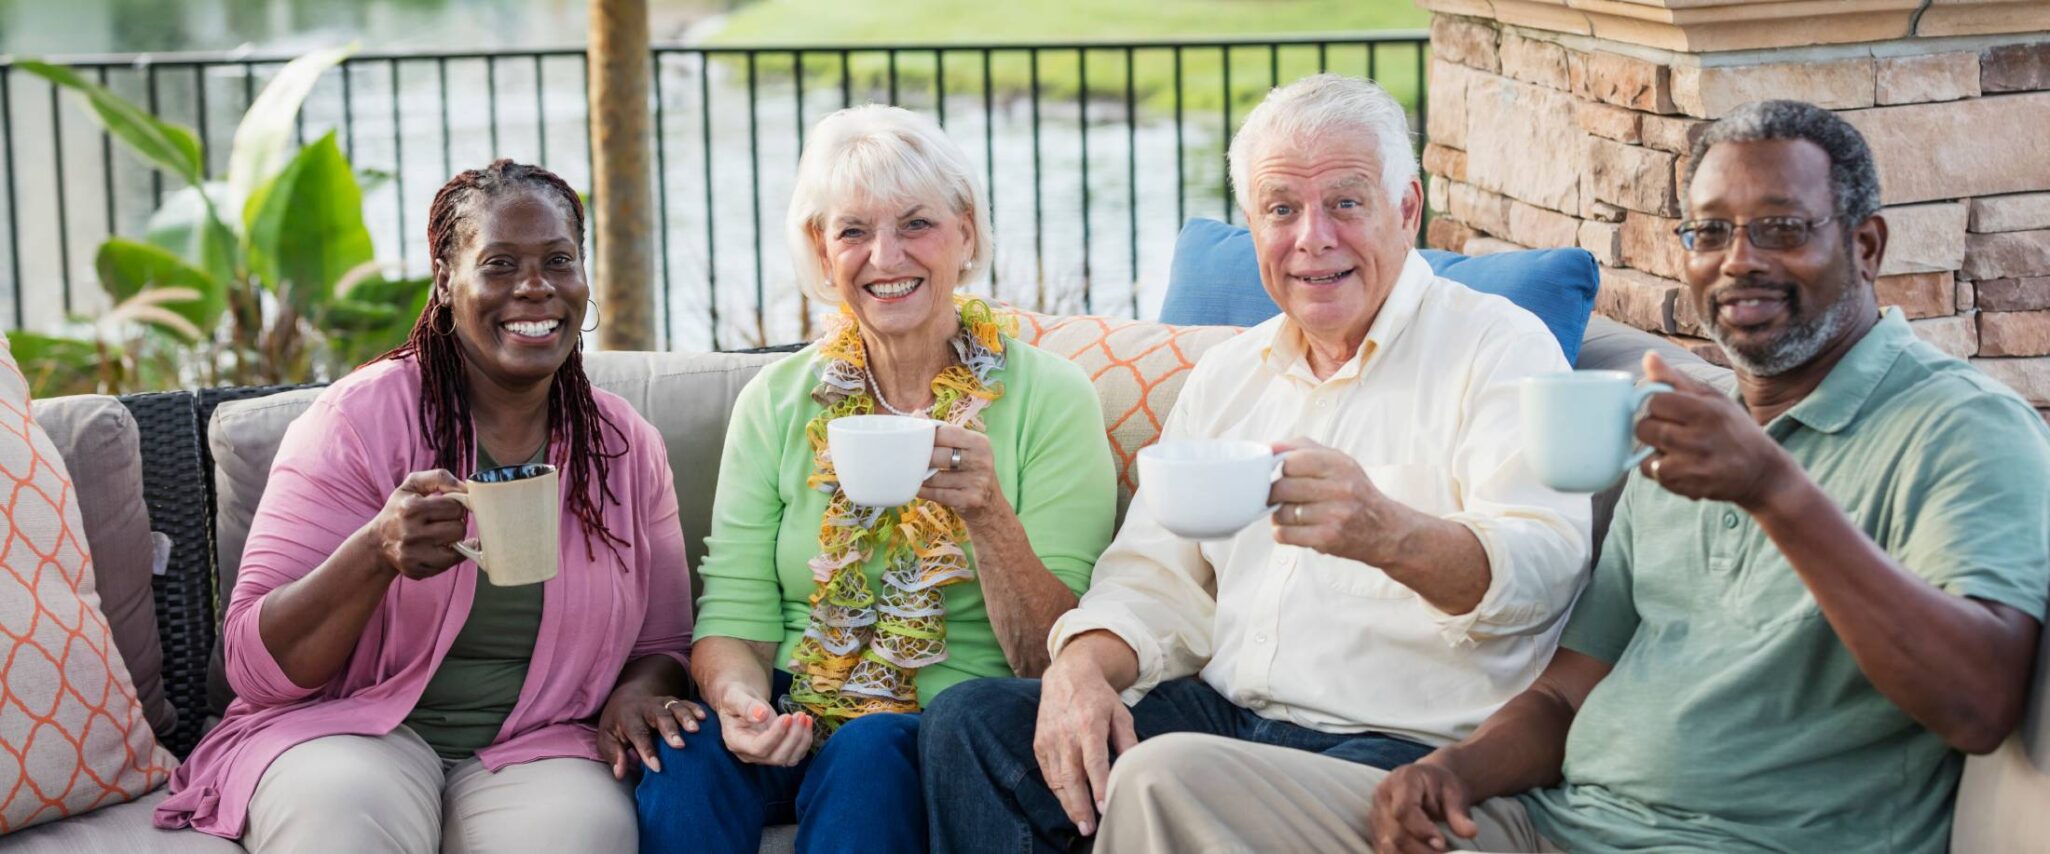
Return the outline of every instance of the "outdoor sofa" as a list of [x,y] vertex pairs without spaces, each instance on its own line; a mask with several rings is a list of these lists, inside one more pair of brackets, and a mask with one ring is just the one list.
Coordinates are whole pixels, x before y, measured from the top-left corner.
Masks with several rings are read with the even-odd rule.
[[[229,699],[215,643],[220,601],[232,589],[242,546],[282,432],[320,390],[266,388],[148,394],[120,398],[81,396],[36,402],[35,415],[60,448],[140,447],[139,460],[98,453],[67,457],[88,526],[122,502],[145,502],[150,527],[170,540],[168,559],[146,587],[140,578],[100,580],[119,635],[123,592],[149,589],[153,607],[126,606],[127,613],[153,615],[163,656],[152,674],[150,656],[128,656],[138,685],[160,680],[179,721],[158,731],[167,747],[181,756]],[[621,395],[657,426],[668,445],[692,567],[702,558],[723,436],[734,397],[759,368],[787,353],[596,352],[585,358],[594,385]],[[1235,333],[1221,327],[1182,327],[1107,318],[1028,316],[1022,337],[1076,360],[1092,373],[1105,400],[1107,428],[1121,468],[1120,509],[1129,500],[1131,455],[1158,429],[1187,370],[1203,349]],[[2042,706],[2043,680],[2040,661],[2034,696],[2024,729],[1995,754],[1970,759],[1959,794],[1953,844],[1960,853],[2050,851],[2050,711]],[[161,792],[0,838],[5,854],[199,854],[240,852],[237,844],[194,832],[161,832],[150,827],[151,808],[165,796]],[[1587,322],[1575,366],[1638,372],[1642,352],[1655,349],[1685,370],[1728,389],[1730,373],[1665,340],[1596,316]],[[149,573],[151,562],[96,556],[100,572]],[[789,851],[794,828],[780,826],[764,836],[763,851]],[[1607,525],[1613,492],[1595,498],[1597,544]]]

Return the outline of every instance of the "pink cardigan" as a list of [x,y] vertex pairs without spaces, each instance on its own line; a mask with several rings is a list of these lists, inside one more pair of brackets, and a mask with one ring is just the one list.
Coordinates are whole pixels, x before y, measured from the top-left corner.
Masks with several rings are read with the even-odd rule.
[[[250,533],[223,627],[227,679],[239,697],[169,781],[170,796],[155,809],[155,824],[233,838],[243,833],[248,804],[264,771],[283,751],[314,738],[343,734],[379,736],[393,731],[411,711],[468,615],[479,571],[468,561],[425,581],[401,579],[391,585],[342,672],[320,688],[302,689],[289,681],[258,635],[258,613],[268,593],[309,573],[377,512],[408,473],[436,467],[418,422],[419,370],[408,360],[364,366],[328,389],[287,431]],[[597,558],[588,558],[582,524],[563,502],[560,574],[544,584],[544,605],[530,669],[519,698],[496,741],[477,755],[488,769],[558,756],[597,759],[593,724],[625,663],[640,656],[663,653],[684,663],[692,627],[690,586],[674,486],[659,432],[617,395],[594,390],[599,409],[624,433],[628,443],[610,462],[609,486],[618,503],[600,505],[608,528],[628,542],[617,555],[600,540],[591,541]]]

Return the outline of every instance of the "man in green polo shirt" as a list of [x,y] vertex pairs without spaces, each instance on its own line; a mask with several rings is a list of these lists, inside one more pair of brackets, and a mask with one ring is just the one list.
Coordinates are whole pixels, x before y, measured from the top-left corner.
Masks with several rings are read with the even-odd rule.
[[1647,355],[1646,374],[1677,389],[1654,397],[1636,435],[1657,451],[1627,483],[1594,574],[1545,673],[1468,737],[1394,773],[1246,743],[1139,745],[1116,765],[1100,842],[1113,849],[1438,851],[1944,851],[1962,755],[1999,746],[2021,719],[2050,578],[2050,434],[2025,401],[1965,363],[1917,340],[1897,308],[1880,312],[1873,287],[1887,241],[1875,166],[1862,136],[1833,113],[1808,104],[1778,101],[1749,104],[1710,128],[1694,147],[1681,240],[1689,295],[1737,370],[1739,394],[1728,397]]

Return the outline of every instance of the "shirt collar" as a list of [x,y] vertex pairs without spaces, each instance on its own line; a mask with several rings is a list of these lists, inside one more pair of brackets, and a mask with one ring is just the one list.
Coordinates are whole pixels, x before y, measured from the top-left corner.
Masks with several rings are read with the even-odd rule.
[[[1386,350],[1402,333],[1416,314],[1435,274],[1421,254],[1412,249],[1407,254],[1402,268],[1393,287],[1376,314],[1365,339],[1354,355],[1324,382],[1346,380],[1360,375],[1373,354]],[[1314,384],[1318,382],[1308,364],[1308,343],[1300,327],[1284,313],[1271,327],[1269,337],[1261,351],[1262,360],[1269,369],[1282,376],[1297,376]]]
[[1848,427],[1864,409],[1901,354],[1917,339],[1899,308],[1885,309],[1880,321],[1837,363],[1814,390],[1783,415],[1822,433],[1836,433]]

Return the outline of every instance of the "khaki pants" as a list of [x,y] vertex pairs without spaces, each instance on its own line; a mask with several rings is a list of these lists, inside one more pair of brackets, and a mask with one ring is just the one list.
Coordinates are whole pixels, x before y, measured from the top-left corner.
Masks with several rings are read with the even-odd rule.
[[260,780],[251,801],[243,844],[254,854],[298,854],[302,852],[393,852],[397,854],[468,854],[472,852],[634,852],[638,844],[635,806],[630,785],[614,780],[604,764],[580,758],[556,758],[509,766],[493,774],[473,757],[445,770],[436,753],[417,735],[404,726],[383,737],[332,736],[294,746],[275,760]]
[[[1308,752],[1206,735],[1170,734],[1149,739],[1115,761],[1096,847],[1105,852],[1232,852],[1369,851],[1372,832],[1369,820],[1374,789],[1389,771]],[[1538,834],[1521,805],[1513,799],[1497,798],[1478,805],[1470,812],[1481,832],[1474,840],[1459,839],[1440,826],[1453,849],[1528,854],[1559,851]]]

